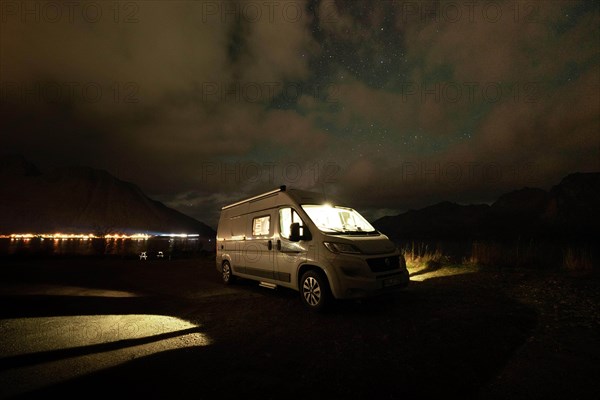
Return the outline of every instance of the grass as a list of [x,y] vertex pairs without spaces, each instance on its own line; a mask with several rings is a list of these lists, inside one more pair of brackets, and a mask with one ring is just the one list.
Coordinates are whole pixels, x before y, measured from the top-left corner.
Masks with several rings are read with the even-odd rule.
[[568,248],[564,250],[563,255],[563,259],[562,266],[565,270],[576,273],[591,273],[594,269],[595,262],[594,258],[595,258],[591,250],[587,248],[576,247],[574,248]]
[[525,240],[519,238],[511,241],[488,240],[468,241],[407,241],[400,247],[406,259],[407,266],[410,271],[432,270],[450,266],[467,266],[507,268],[528,268],[548,270],[561,270],[572,273],[586,274],[598,271],[598,251],[591,243],[571,242],[560,242],[529,239]]
[[433,278],[475,272],[479,267],[470,265],[457,258],[458,255],[456,246],[448,246],[447,243],[435,242],[429,243],[412,241],[402,248],[411,280],[421,281]]
[[419,242],[420,243],[411,242],[411,244],[403,249],[403,251],[408,268],[412,269],[431,268],[440,265],[447,264],[449,260],[448,259],[437,246],[431,246],[430,244]]

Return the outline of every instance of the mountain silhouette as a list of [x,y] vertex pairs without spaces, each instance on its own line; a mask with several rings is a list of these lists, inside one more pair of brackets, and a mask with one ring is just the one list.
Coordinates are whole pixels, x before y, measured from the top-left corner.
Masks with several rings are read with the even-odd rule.
[[574,173],[565,177],[548,191],[538,188],[525,187],[502,195],[490,205],[485,204],[465,205],[448,202],[443,202],[415,210],[410,210],[399,215],[382,217],[373,222],[374,226],[394,240],[451,240],[488,238],[493,239],[513,239],[519,237],[591,239],[598,236],[600,224],[600,173]]
[[148,197],[134,184],[120,180],[106,171],[85,167],[70,167],[57,169],[47,173],[41,173],[37,167],[20,156],[7,156],[0,159],[0,176],[2,183],[0,190],[0,234],[19,233],[92,233],[97,234],[120,233],[146,233],[151,235],[173,233],[198,234],[206,239],[216,236],[214,230],[202,222],[190,217]]

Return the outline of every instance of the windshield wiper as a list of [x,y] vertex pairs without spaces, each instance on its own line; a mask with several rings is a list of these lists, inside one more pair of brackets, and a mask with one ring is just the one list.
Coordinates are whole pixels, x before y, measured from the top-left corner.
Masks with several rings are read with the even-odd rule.
[[335,228],[322,226],[322,227],[319,228],[324,229],[332,231],[338,233],[346,233],[346,231]]

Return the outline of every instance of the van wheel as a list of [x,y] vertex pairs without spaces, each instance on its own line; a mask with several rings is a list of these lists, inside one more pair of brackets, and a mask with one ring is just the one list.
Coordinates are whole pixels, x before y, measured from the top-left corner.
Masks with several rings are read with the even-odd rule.
[[231,266],[230,266],[229,262],[225,261],[222,266],[222,278],[223,282],[227,285],[231,284],[235,281],[235,277],[232,272]]
[[323,273],[313,270],[309,270],[302,275],[300,286],[300,293],[303,303],[310,309],[314,311],[323,311],[329,303],[331,299],[331,297],[327,280]]

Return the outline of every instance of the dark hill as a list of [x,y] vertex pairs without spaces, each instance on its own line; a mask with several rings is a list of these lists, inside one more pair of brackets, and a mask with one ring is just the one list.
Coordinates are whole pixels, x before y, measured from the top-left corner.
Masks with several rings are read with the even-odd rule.
[[462,205],[448,202],[444,202],[417,210],[411,210],[395,216],[386,216],[373,222],[374,226],[394,240],[419,239],[475,239],[479,238],[502,239],[514,239],[520,237],[563,237],[588,239],[598,236],[600,224],[600,173],[576,173],[567,176],[549,191],[537,188],[523,188],[502,195],[490,206],[484,204],[474,205]]
[[136,232],[153,234],[166,233],[179,233],[198,234],[202,237],[212,238],[215,234],[214,230],[205,224],[149,198],[134,184],[117,179],[106,171],[83,167],[73,167],[55,170],[43,175],[33,165],[18,157],[8,157],[0,160],[0,176],[2,183],[0,190],[0,233],[51,233],[59,231],[65,233],[132,233]]
[[471,232],[478,235],[482,234],[481,230],[484,226],[481,223],[487,214],[489,209],[489,205],[467,205],[465,206],[449,202],[443,202],[417,210],[411,210],[405,213],[395,216],[384,217],[374,222],[374,226],[379,230],[387,234],[393,238],[401,238],[408,234],[411,238],[451,238],[466,232]]
[[585,226],[592,225],[596,227],[600,226],[600,173],[575,173],[567,176],[557,185],[550,190],[551,202],[546,212],[546,217],[551,220],[554,220],[556,225],[560,225],[574,229],[579,226]]
[[42,174],[37,167],[33,164],[26,160],[23,156],[19,155],[6,155],[0,158],[0,173],[4,177],[11,175],[16,176],[38,176]]

